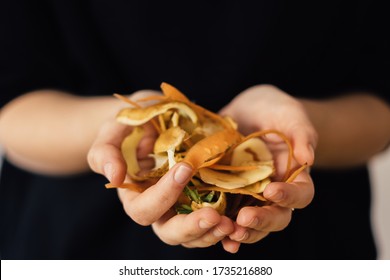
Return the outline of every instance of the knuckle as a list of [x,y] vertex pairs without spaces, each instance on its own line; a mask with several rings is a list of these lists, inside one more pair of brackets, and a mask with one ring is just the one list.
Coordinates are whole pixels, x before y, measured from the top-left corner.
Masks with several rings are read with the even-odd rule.
[[175,202],[171,199],[173,198],[172,194],[166,193],[168,192],[164,192],[160,194],[159,200],[158,204],[159,204],[161,209],[169,209],[172,205]]

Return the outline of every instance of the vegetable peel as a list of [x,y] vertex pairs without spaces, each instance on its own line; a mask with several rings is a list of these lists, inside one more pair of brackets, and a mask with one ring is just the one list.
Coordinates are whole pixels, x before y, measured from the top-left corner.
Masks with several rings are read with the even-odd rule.
[[[293,157],[292,146],[288,138],[281,132],[274,130],[257,131],[244,137],[240,132],[234,120],[229,117],[222,117],[192,102],[181,92],[170,84],[162,83],[161,88],[164,95],[157,95],[129,102],[132,106],[119,111],[116,118],[118,122],[135,127],[133,131],[122,143],[122,152],[128,166],[127,172],[134,183],[126,183],[117,187],[128,188],[140,192],[152,184],[166,173],[176,162],[185,162],[193,167],[193,176],[183,194],[185,198],[177,199],[177,213],[188,213],[204,207],[212,207],[222,215],[229,213],[237,213],[241,205],[265,205],[269,203],[262,194],[265,189],[272,181],[275,170],[272,154],[267,145],[261,138],[268,134],[277,134],[286,144],[289,151],[285,175],[283,181],[291,182],[305,169],[306,164],[294,171],[291,168]],[[151,158],[155,159],[155,167],[139,175],[140,168],[136,156],[136,149],[143,135],[142,125],[151,122],[158,133]],[[232,197],[238,198],[238,209],[233,209]],[[138,104],[152,100],[155,104],[144,107]],[[107,183],[106,188],[115,187]],[[241,199],[238,195],[248,200]]]

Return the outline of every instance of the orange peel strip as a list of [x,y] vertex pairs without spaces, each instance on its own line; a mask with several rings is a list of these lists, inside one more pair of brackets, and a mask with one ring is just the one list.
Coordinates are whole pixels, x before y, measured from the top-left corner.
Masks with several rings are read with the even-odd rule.
[[231,122],[226,119],[223,117],[204,108],[191,102],[187,104],[187,105],[191,107],[198,115],[199,116],[203,118],[207,117],[217,122],[218,123],[222,124],[224,128],[231,129],[233,128]]
[[163,82],[164,83],[161,83],[160,87],[166,97],[170,98],[173,100],[179,101],[187,104],[192,102],[190,102],[190,101],[183,93],[173,86],[167,83]]
[[200,168],[212,165],[217,162],[216,158],[220,159],[230,147],[237,143],[240,139],[240,135],[236,133],[237,132],[231,129],[229,130],[225,130],[219,131],[213,134],[202,139],[189,149],[183,161],[189,163],[193,167],[195,171]]
[[138,102],[133,101],[130,99],[122,95],[116,93],[112,94],[117,98],[137,108],[142,108],[142,106],[137,103]]
[[141,193],[147,188],[145,188],[138,184],[134,183],[124,183],[119,186],[116,186],[110,183],[108,183],[104,185],[107,189],[116,188],[123,188],[138,192]]
[[178,89],[167,83],[163,82],[160,86],[165,96],[170,99],[176,101],[182,102],[189,106],[196,112],[200,119],[201,118],[205,116],[206,116],[220,123],[226,128],[232,128],[231,124],[221,116],[206,109],[192,102],[180,91]]
[[286,183],[290,183],[294,181],[295,179],[308,165],[306,162],[305,164],[304,164],[299,168],[292,173],[285,181]]

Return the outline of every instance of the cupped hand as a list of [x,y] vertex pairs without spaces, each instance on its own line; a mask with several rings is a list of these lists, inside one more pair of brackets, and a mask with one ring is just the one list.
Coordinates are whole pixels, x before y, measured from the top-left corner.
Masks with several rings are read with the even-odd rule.
[[[240,94],[221,110],[220,114],[230,116],[237,122],[239,130],[245,135],[261,130],[276,130],[282,132],[291,141],[294,157],[291,167],[296,168],[304,164],[312,165],[314,161],[314,152],[317,142],[317,134],[307,115],[303,106],[299,101],[281,90],[271,85],[260,85],[248,89]],[[241,243],[253,243],[262,239],[271,232],[283,230],[290,223],[293,209],[304,208],[312,201],[314,194],[314,185],[307,169],[300,173],[292,182],[286,183],[282,179],[287,171],[286,164],[289,153],[288,147],[281,138],[276,135],[270,134],[262,138],[273,153],[276,171],[273,182],[266,187],[263,194],[266,199],[272,202],[271,205],[260,207],[245,207],[240,210],[236,219],[234,232],[229,235],[229,239],[225,239],[223,243],[229,244],[233,241]]]
[[[215,244],[224,239],[234,231],[234,225],[232,220],[224,216],[219,215],[214,209],[208,208],[202,209],[189,214],[177,214],[173,209],[176,202],[193,174],[193,170],[188,164],[178,163],[154,184],[141,193],[130,189],[118,188],[118,194],[125,211],[132,220],[141,225],[151,225],[157,236],[164,242],[171,245],[182,245],[186,247],[207,247]],[[88,161],[92,170],[105,176],[115,187],[131,181],[126,175],[127,166],[120,149],[122,141],[131,132],[132,127],[120,124],[113,119],[107,121],[102,127],[88,154]],[[148,156],[152,151],[157,134],[152,125],[144,125],[145,134],[138,147],[137,156],[141,170],[153,168],[153,162]],[[135,100],[156,93],[141,91],[131,97]],[[235,242],[231,241],[224,249],[228,251],[235,251]]]
[[[208,208],[201,209],[189,214],[176,214],[173,207],[193,173],[190,166],[183,163],[178,163],[157,182],[141,193],[128,189],[118,189],[118,193],[127,214],[136,222],[141,225],[151,225],[156,234],[163,242],[173,245],[182,245],[186,247],[208,247],[220,241],[227,252],[237,252],[241,243],[253,243],[262,239],[270,232],[284,229],[290,222],[292,208],[302,208],[309,204],[314,194],[314,187],[308,172],[302,172],[292,183],[276,182],[269,184],[264,192],[264,196],[274,204],[262,207],[244,207],[239,211],[236,221],[220,215],[215,210]],[[241,94],[224,108],[221,113],[230,116],[237,121],[240,130],[245,134],[264,129],[274,129],[282,132],[292,141],[295,158],[295,166],[305,163],[313,164],[314,158],[314,150],[316,143],[316,133],[299,102],[277,88],[270,86],[258,86],[249,89]],[[123,125],[111,120],[104,125],[91,148],[88,157],[89,164],[95,172],[105,175],[112,184],[118,186],[129,180],[126,176],[126,165],[120,150],[121,141],[131,132],[131,127]],[[285,164],[287,160],[288,152],[285,144],[272,134],[264,138],[274,155],[277,172],[275,178],[281,178],[286,169]],[[146,125],[145,134],[139,145],[137,156],[142,169],[149,169],[153,164],[147,156],[152,150],[154,141],[157,135],[152,126]],[[134,98],[144,97],[145,92],[134,94]]]

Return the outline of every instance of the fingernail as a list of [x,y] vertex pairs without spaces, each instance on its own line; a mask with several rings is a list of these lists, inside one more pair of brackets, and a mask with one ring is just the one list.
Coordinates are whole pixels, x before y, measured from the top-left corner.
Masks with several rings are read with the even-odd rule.
[[113,176],[113,172],[114,172],[112,163],[109,162],[104,165],[104,174],[107,179],[111,182]]
[[213,224],[207,221],[208,220],[203,220],[203,219],[199,221],[199,227],[202,229],[208,229],[214,226],[216,224]]
[[191,168],[186,164],[180,164],[180,165],[175,171],[174,175],[174,179],[177,183],[182,184],[186,183],[190,178],[192,175],[192,168]]

